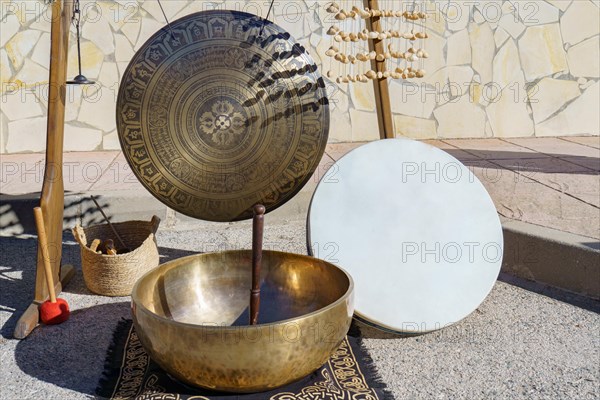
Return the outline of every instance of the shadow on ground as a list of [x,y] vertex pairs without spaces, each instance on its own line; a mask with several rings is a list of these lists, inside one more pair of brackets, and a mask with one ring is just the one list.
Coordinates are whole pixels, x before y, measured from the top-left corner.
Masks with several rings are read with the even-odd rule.
[[[40,202],[40,192],[18,195],[0,194],[0,232],[6,235],[23,233],[30,234],[36,234],[35,222],[33,216],[33,208],[39,206]],[[63,227],[72,227],[80,221],[85,220],[87,225],[91,225],[104,222],[102,215],[95,206],[91,202],[89,196],[71,192],[65,192],[65,200],[63,218]],[[99,203],[101,207],[106,208],[109,206],[106,199],[98,198]]]
[[[8,318],[2,318],[3,325],[0,329],[0,336],[7,339],[12,338],[17,321],[33,300],[36,275],[37,249],[37,237],[33,236],[13,237],[0,237],[0,312],[9,313]],[[85,285],[80,264],[80,247],[74,241],[71,232],[63,231],[62,260],[63,265],[70,264],[74,266],[76,272],[74,277],[63,290],[62,292],[83,295],[93,295]],[[188,251],[163,247],[159,247],[160,261],[162,263],[197,253]]]
[[[36,275],[37,249],[37,237],[0,237],[0,311],[11,313],[0,329],[0,335],[5,338],[12,338],[17,321],[33,300]],[[89,293],[83,284],[80,271],[77,267],[79,263],[79,247],[75,245],[70,234],[63,234],[63,241],[71,241],[71,245],[63,243],[63,264],[72,264],[76,266],[76,276],[67,287],[67,291],[72,290]]]
[[[594,157],[578,156],[566,154],[549,154],[502,151],[483,150],[477,149],[442,149],[467,165],[475,164],[480,165],[483,161],[485,166],[495,169],[504,169],[508,168],[520,172],[559,173],[585,175],[597,175],[600,171],[600,150],[598,150],[599,157]],[[494,162],[500,162],[501,167]],[[465,157],[465,153],[469,154],[468,158]]]
[[98,378],[102,372],[108,349],[112,340],[113,332],[121,318],[129,318],[130,312],[130,302],[125,302],[99,305],[80,310],[74,311],[68,321],[60,325],[50,326],[41,326],[32,332],[28,338],[19,342],[16,347],[15,358],[17,366],[25,373],[39,380],[88,395],[93,396],[98,383]]
[[549,286],[541,283],[520,278],[504,273],[500,273],[498,280],[509,284],[553,299],[559,301],[593,312],[600,314],[600,300],[597,300],[561,289]]

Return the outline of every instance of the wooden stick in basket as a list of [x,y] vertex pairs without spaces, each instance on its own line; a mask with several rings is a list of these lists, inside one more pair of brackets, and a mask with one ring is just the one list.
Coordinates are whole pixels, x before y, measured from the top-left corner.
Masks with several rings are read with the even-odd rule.
[[93,195],[90,195],[91,198],[109,226],[124,249],[128,248],[110,221],[97,201]]
[[89,247],[91,251],[97,252],[97,250],[101,242],[99,239],[94,239],[90,246]]

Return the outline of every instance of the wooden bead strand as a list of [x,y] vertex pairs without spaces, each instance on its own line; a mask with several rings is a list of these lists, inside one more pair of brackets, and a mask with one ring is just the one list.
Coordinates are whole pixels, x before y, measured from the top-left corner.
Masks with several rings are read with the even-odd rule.
[[[419,37],[420,41],[420,49],[417,53],[420,59],[419,64],[419,69],[416,74],[417,78],[424,78],[426,74],[424,59],[428,57],[426,50],[425,52],[426,40],[428,38],[427,29],[427,18],[423,18],[421,24],[422,27],[421,32],[421,37]],[[421,12],[425,13],[425,10],[421,10]],[[424,2],[422,6],[425,6]]]
[[[331,38],[331,46],[325,53],[330,59],[330,68],[327,73],[327,77],[339,83],[360,82],[384,78],[401,79],[421,78],[425,76],[424,59],[428,57],[425,47],[425,41],[428,37],[427,30],[427,16],[420,7],[423,0],[414,0],[407,10],[393,10],[395,0],[380,0],[381,9],[377,10],[362,9],[348,0],[338,0],[327,5],[326,10],[334,16],[336,22],[326,31]],[[365,27],[366,23],[360,22],[373,17],[378,17],[382,18],[380,32],[368,31]],[[364,44],[370,40],[379,40],[383,42],[384,51],[379,54],[374,51],[368,51]],[[382,72],[373,71],[370,64],[374,60],[385,64]],[[334,60],[337,65],[337,75],[333,67]]]
[[346,7],[343,1],[341,6],[335,2],[330,3],[326,8],[326,12],[333,14],[336,20],[341,21],[352,19],[356,20],[361,19],[363,20],[374,17],[387,18],[403,18],[410,21],[423,20],[427,18],[426,14],[422,12],[412,11],[413,12],[405,11],[403,12],[399,10],[395,12],[392,8],[380,10],[371,10],[367,8],[360,8],[356,6]]

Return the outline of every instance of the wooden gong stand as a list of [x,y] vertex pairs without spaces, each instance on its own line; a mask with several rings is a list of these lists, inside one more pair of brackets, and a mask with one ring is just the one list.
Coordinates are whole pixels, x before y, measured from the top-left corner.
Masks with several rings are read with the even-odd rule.
[[[387,78],[373,79],[375,100],[380,134],[381,139],[393,138],[394,134],[391,107]],[[368,31],[381,32],[381,24],[380,17],[373,17],[365,19]],[[376,51],[379,55],[385,52],[383,41],[378,39],[368,40],[369,44],[369,51]],[[385,61],[371,60],[372,69],[376,72],[386,72]],[[363,0],[364,6],[372,10],[379,10],[378,4],[378,0]]]
[[[52,9],[51,32],[51,43],[47,130],[47,140],[44,179],[41,193],[40,206],[43,212],[45,229],[47,234],[51,268],[55,285],[55,289],[57,296],[74,274],[74,268],[70,265],[64,265],[61,269],[64,201],[63,167],[63,152],[66,88],[66,81],[68,54],[69,29],[71,20],[72,0],[53,0],[51,4]],[[34,297],[33,301],[18,320],[13,336],[17,339],[24,339],[39,323],[39,305],[49,298],[44,267],[44,260],[42,254],[42,244],[38,239],[37,265]]]

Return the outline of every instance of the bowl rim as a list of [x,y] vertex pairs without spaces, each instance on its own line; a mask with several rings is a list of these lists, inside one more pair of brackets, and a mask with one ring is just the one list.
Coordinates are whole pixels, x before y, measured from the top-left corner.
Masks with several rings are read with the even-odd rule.
[[[241,328],[259,328],[276,326],[306,319],[325,312],[337,306],[348,299],[353,294],[354,288],[354,282],[352,276],[344,269],[332,263],[322,260],[318,258],[306,255],[272,250],[263,250],[263,253],[293,255],[301,258],[308,259],[317,260],[326,264],[339,270],[345,275],[348,280],[348,289],[337,300],[321,308],[301,316],[263,324],[259,323],[255,325],[238,325],[234,326],[212,325],[204,325],[194,324],[173,320],[155,313],[151,311],[137,299],[137,291],[140,284],[144,279],[158,269],[172,263],[188,259],[200,257],[205,255],[220,254],[228,254],[248,252],[251,254],[252,250],[245,249],[220,251],[195,254],[171,260],[154,268],[147,272],[138,279],[133,287],[131,294],[131,304],[138,309],[154,318],[179,326],[196,329],[238,330]],[[351,314],[348,318],[352,318]],[[136,322],[136,317],[133,321]]]

